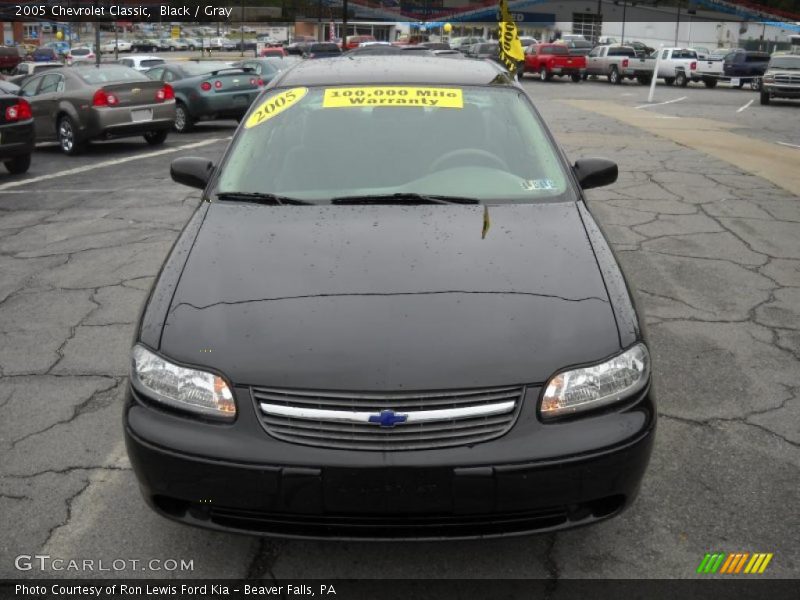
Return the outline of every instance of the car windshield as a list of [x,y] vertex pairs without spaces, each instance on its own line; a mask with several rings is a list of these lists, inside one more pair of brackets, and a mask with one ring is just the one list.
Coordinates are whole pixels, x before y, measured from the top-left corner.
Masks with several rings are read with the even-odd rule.
[[555,149],[523,92],[510,88],[395,85],[276,89],[260,100],[240,131],[224,164],[216,187],[216,193],[270,194],[323,204],[337,197],[407,194],[466,197],[491,202],[540,202],[573,196]]
[[90,54],[90,50],[86,48],[77,48],[72,50],[72,54],[76,56],[81,56]]
[[166,62],[162,59],[146,59],[140,61],[140,66],[144,68],[148,68],[163,64]]
[[769,65],[770,68],[793,70],[800,70],[800,56],[781,56],[772,58]]
[[78,70],[76,71],[81,79],[88,84],[101,84],[113,82],[134,81],[148,81],[147,77],[136,70],[123,66],[107,66],[105,67],[98,67]]

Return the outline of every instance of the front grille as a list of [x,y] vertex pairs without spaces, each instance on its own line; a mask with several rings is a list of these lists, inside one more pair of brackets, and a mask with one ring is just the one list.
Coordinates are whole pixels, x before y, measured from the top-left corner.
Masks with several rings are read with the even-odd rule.
[[328,448],[378,451],[431,449],[474,444],[501,436],[511,428],[519,411],[524,390],[522,386],[450,391],[374,393],[252,388],[252,394],[262,423],[269,434],[279,439],[299,444]]
[[773,78],[776,84],[783,84],[800,85],[800,76],[788,75],[777,75]]

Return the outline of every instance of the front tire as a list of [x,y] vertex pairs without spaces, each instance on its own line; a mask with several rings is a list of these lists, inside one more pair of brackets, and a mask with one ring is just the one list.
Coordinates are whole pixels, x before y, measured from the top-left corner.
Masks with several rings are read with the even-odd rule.
[[193,129],[194,122],[185,105],[180,102],[176,104],[176,116],[174,126],[175,131],[179,133],[187,133]]
[[770,96],[768,92],[762,91],[760,94],[760,104],[763,105],[768,105],[770,102]]
[[163,130],[153,131],[145,133],[143,137],[148,144],[152,146],[157,146],[163,144],[167,138],[169,131],[165,129]]
[[22,174],[28,171],[31,163],[31,154],[18,156],[4,162],[6,169],[12,174]]
[[79,154],[83,149],[83,145],[78,138],[77,128],[73,120],[68,116],[63,116],[58,122],[58,127],[57,131],[59,144],[63,153],[72,156]]

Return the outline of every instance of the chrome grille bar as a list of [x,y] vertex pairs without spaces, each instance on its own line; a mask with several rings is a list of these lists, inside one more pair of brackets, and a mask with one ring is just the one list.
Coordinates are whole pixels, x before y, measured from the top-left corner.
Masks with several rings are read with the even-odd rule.
[[[412,411],[397,414],[406,417],[406,423],[453,420],[479,416],[492,416],[513,411],[516,402],[509,401],[498,403],[447,409]],[[302,419],[358,423],[367,423],[374,412],[348,411],[319,409],[278,405],[261,402],[260,406],[263,414]]]

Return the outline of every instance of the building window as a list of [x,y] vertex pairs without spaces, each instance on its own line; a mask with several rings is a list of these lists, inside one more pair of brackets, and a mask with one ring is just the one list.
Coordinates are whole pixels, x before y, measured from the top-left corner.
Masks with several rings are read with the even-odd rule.
[[572,33],[582,35],[587,40],[596,42],[601,35],[602,24],[602,20],[597,14],[587,13],[573,13],[573,28]]
[[39,35],[38,36],[40,26],[37,24],[33,25],[23,25],[23,37],[26,39],[38,39]]

